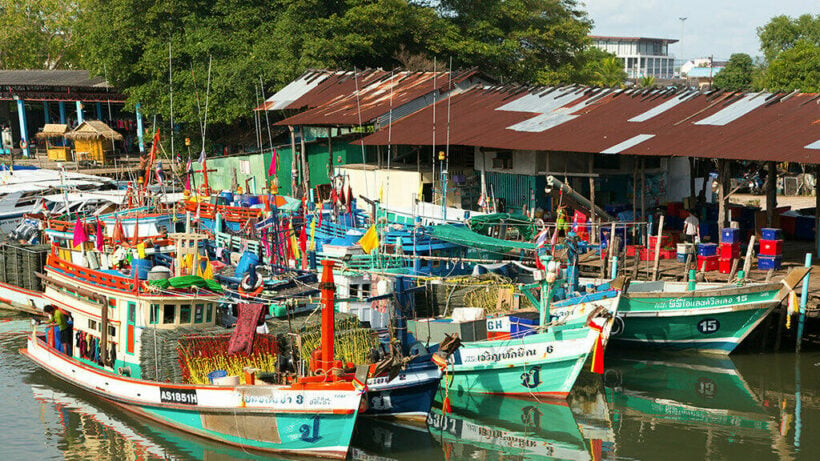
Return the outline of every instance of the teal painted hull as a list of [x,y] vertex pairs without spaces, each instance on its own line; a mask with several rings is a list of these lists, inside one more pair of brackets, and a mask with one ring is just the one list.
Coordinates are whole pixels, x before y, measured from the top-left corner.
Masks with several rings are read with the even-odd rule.
[[615,344],[621,346],[658,349],[687,350],[718,354],[729,354],[750,334],[778,303],[778,290],[772,288],[755,292],[722,296],[691,296],[691,292],[677,293],[678,297],[667,295],[631,297],[627,294],[622,296],[617,318],[614,323],[610,339]]
[[303,455],[314,453],[318,456],[328,456],[332,453],[341,451],[346,452],[351,440],[357,414],[316,414],[306,413],[301,415],[291,413],[269,414],[234,414],[233,412],[209,413],[152,407],[128,408],[145,417],[178,429],[227,444],[252,450],[285,453],[291,452]]
[[500,394],[534,398],[539,397],[565,398],[573,386],[598,336],[598,331],[586,327],[571,329],[552,329],[547,332],[528,336],[519,339],[472,342],[466,343],[451,357],[453,365],[449,367],[441,385],[450,392],[484,394]]

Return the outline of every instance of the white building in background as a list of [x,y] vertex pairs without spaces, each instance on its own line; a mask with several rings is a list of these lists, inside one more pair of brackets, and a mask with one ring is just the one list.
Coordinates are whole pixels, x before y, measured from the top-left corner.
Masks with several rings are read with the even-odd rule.
[[596,36],[590,36],[594,46],[611,53],[623,61],[628,78],[638,78],[648,76],[652,76],[659,79],[669,79],[675,76],[674,55],[670,55],[668,51],[668,45],[679,41],[674,39],[635,37]]

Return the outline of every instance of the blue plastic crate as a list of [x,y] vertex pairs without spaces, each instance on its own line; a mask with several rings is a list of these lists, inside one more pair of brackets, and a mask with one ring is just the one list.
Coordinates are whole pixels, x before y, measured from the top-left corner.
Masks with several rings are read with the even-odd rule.
[[684,253],[677,253],[676,258],[677,262],[684,263],[685,263],[688,255]]
[[530,335],[535,334],[539,323],[539,314],[535,312],[527,312],[509,316],[510,322],[510,338],[519,338]]
[[729,243],[733,244],[739,241],[740,229],[736,228],[724,228],[721,232],[721,243]]
[[782,230],[778,228],[762,228],[761,230],[762,236],[761,240],[782,240],[783,238]]
[[774,270],[780,269],[782,262],[782,256],[758,256],[758,269],[763,270],[775,269]]
[[717,255],[717,244],[713,243],[700,243],[697,248],[698,256],[713,256]]

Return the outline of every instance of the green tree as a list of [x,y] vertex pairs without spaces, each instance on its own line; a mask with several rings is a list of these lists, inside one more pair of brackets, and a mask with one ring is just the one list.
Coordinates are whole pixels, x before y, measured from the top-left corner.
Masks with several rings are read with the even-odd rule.
[[583,65],[578,59],[584,52],[589,43],[588,34],[593,23],[575,0],[442,0],[437,3],[440,16],[447,20],[449,27],[444,28],[440,39],[435,44],[435,49],[454,57],[456,66],[463,67],[475,66],[502,79],[530,83],[551,83],[557,75],[568,77]]
[[656,80],[654,76],[649,75],[641,77],[637,82],[636,81],[638,87],[643,88],[651,88],[655,87],[656,83]]
[[757,29],[758,36],[761,44],[761,49],[767,62],[772,62],[780,53],[793,47],[801,40],[805,40],[820,46],[820,15],[803,14],[797,18],[793,18],[783,15],[774,17],[765,25]]
[[78,67],[79,53],[77,32],[78,20],[86,0],[0,0],[0,69],[53,69]]
[[803,92],[820,92],[820,46],[807,40],[799,40],[790,48],[780,53],[769,65],[763,78],[764,85],[769,91],[786,92],[797,90]]
[[742,53],[732,54],[727,64],[713,79],[713,84],[715,88],[731,91],[745,91],[751,89],[752,85],[754,70],[754,64],[752,59],[748,54]]

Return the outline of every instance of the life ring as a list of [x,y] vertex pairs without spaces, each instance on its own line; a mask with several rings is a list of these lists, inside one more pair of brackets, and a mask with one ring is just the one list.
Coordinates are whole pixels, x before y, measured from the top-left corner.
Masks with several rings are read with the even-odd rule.
[[25,149],[27,148],[27,144],[25,140],[23,139],[21,139],[19,144],[21,149]]
[[250,285],[250,274],[245,275],[240,282],[238,290],[240,296],[245,297],[256,297],[262,292],[264,287],[264,283],[262,278],[258,271],[256,273],[256,284],[253,286]]

